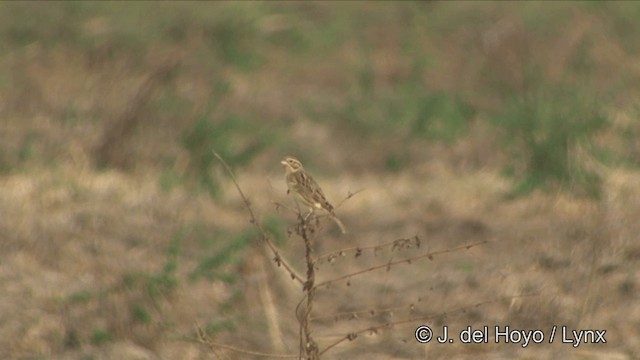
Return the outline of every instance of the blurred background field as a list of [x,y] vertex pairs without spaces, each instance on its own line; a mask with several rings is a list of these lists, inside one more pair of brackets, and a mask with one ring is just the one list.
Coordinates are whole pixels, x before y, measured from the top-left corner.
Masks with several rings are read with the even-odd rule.
[[[412,338],[419,321],[337,346],[324,357],[331,359],[495,358],[638,359],[640,355],[640,139],[640,2],[0,2],[0,359],[158,359],[255,358],[249,355],[209,349],[196,341],[197,325],[216,341],[260,352],[298,354],[295,307],[303,294],[264,252],[237,193],[210,151],[214,148],[229,162],[264,224],[288,258],[303,260],[300,240],[286,232],[296,218],[272,203],[289,204],[279,162],[286,154],[299,157],[336,204],[350,192],[365,189],[337,209],[350,232],[346,237],[329,227],[317,245],[319,254],[344,247],[368,246],[418,234],[431,251],[487,239],[488,245],[395,269],[320,294],[319,317],[371,308],[407,307],[420,299],[420,312],[439,314],[436,323],[458,328],[496,324],[547,331],[553,325],[567,325],[577,329],[607,329],[607,343],[572,348],[567,345],[421,345]],[[376,258],[346,259],[319,269],[326,279],[377,262]],[[360,327],[352,321],[320,321],[320,344]],[[466,313],[444,316],[447,309],[470,306]],[[497,296],[508,298],[476,308],[472,305]],[[281,330],[274,333],[272,312],[272,308]]]

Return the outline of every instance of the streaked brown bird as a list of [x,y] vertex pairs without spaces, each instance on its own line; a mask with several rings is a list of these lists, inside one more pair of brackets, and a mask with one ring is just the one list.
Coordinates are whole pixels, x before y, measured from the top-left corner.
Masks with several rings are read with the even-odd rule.
[[342,233],[345,234],[346,230],[342,222],[337,217],[334,211],[334,207],[329,203],[320,187],[310,174],[304,168],[300,161],[293,157],[288,156],[280,162],[285,166],[285,178],[288,189],[287,193],[292,192],[309,208],[312,214],[317,209],[326,211],[339,227]]

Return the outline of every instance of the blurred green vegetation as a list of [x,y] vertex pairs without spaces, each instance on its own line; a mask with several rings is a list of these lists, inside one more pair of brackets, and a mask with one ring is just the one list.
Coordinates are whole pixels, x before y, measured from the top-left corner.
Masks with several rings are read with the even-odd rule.
[[[144,331],[136,332],[133,327],[140,326],[149,330],[161,332],[170,329],[172,325],[167,315],[165,305],[174,301],[178,287],[186,281],[215,280],[231,283],[237,279],[238,269],[245,251],[255,238],[250,230],[234,235],[230,232],[205,226],[201,224],[192,224],[175,233],[164,251],[165,255],[164,263],[153,272],[135,271],[124,274],[119,283],[111,287],[93,291],[83,290],[71,294],[61,301],[66,306],[76,312],[95,312],[91,317],[102,320],[103,327],[87,329],[80,325],[69,336],[74,338],[67,340],[77,344],[87,341],[99,345],[123,336],[132,336],[141,341],[146,341]],[[217,319],[207,322],[204,329],[206,333],[211,335],[220,331],[234,331],[237,323],[242,320],[243,314],[238,312],[237,303],[243,300],[244,293],[240,287],[231,293],[228,299],[220,299],[217,309]],[[119,317],[95,307],[96,302],[108,308],[126,309]],[[179,272],[179,267],[188,267],[188,272]]]
[[599,105],[598,99],[582,93],[582,89],[570,87],[568,88],[560,86],[554,87],[544,86],[524,94],[515,94],[505,105],[503,111],[494,117],[494,123],[502,130],[504,143],[511,151],[512,159],[519,160],[525,166],[518,174],[512,166],[508,169],[512,175],[517,175],[521,180],[514,190],[514,195],[531,192],[534,188],[555,182],[576,187],[585,192],[587,196],[598,197],[601,179],[597,174],[581,165],[576,158],[572,158],[572,151],[579,145],[585,145],[589,138],[606,125],[606,119]]
[[236,272],[234,268],[231,272],[224,269],[230,265],[236,265],[240,262],[243,252],[255,239],[253,231],[246,231],[235,235],[227,234],[220,234],[214,237],[206,236],[199,239],[202,248],[208,250],[206,254],[199,259],[197,267],[190,273],[190,279],[196,280],[202,277],[212,280],[221,280],[227,282],[234,282],[236,279]]
[[95,328],[91,336],[91,343],[95,344],[96,345],[100,345],[114,340],[114,337],[112,333],[107,330],[103,329]]
[[233,114],[220,114],[215,121],[211,110],[207,110],[205,114],[198,118],[192,128],[188,129],[183,136],[182,145],[188,152],[191,161],[188,176],[197,179],[199,185],[207,191],[213,197],[220,195],[220,188],[212,168],[220,164],[213,154],[214,149],[227,162],[236,166],[247,165],[269,142],[269,136],[265,134],[267,130],[263,130],[263,136],[255,136],[256,126],[253,122]]
[[[557,186],[597,197],[601,181],[599,174],[585,167],[583,158],[574,156],[583,149],[600,161],[613,162],[636,157],[623,149],[636,147],[627,132],[612,128],[612,118],[635,108],[639,81],[637,62],[640,4],[635,2],[544,2],[469,2],[328,3],[320,2],[164,2],[160,3],[66,2],[0,2],[0,61],[36,43],[47,53],[63,50],[114,63],[125,58],[133,68],[143,72],[156,48],[179,49],[183,61],[174,86],[165,89],[153,115],[174,127],[175,140],[189,156],[187,171],[170,169],[178,154],[163,154],[161,184],[167,189],[191,178],[214,197],[220,190],[211,149],[215,149],[234,167],[250,164],[260,153],[294,148],[307,153],[321,154],[323,149],[312,149],[288,133],[291,126],[302,116],[329,128],[331,134],[360,139],[359,152],[383,159],[387,170],[404,171],[421,158],[407,159],[406,144],[474,142],[479,135],[469,132],[471,123],[490,127],[501,141],[481,155],[489,160],[497,154],[507,154],[502,167],[516,179],[515,195]],[[0,164],[3,169],[14,168],[45,152],[33,144],[43,134],[25,133],[19,145],[1,149]],[[71,99],[60,117],[75,119],[64,126],[82,126],[82,119],[95,119],[95,115],[74,106]],[[15,69],[5,65],[0,71],[4,92],[14,87],[31,89],[9,74]],[[202,79],[207,86],[199,101],[181,89],[179,85]],[[367,149],[368,140],[386,140],[388,148]],[[323,144],[353,151],[351,144]],[[608,143],[593,141],[606,136]]]

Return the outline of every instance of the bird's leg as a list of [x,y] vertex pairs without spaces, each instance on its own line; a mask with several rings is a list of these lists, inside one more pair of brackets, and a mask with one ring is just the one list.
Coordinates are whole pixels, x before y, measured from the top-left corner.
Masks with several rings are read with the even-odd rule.
[[306,222],[314,212],[314,210],[312,209],[310,209],[309,213],[307,213],[304,217],[304,221]]

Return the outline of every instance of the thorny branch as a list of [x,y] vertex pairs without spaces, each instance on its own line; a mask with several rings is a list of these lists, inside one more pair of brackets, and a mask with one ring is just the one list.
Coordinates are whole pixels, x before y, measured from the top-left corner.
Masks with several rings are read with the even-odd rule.
[[395,261],[375,266],[359,271],[355,272],[329,280],[316,284],[316,288],[320,288],[345,279],[349,279],[356,276],[372,271],[385,268],[389,269],[390,268],[395,265],[403,263],[410,263],[414,261],[426,258],[431,260],[433,256],[440,255],[453,252],[460,250],[469,249],[489,242],[485,240],[452,248],[436,251],[430,252],[417,256],[400,260]]
[[397,249],[420,248],[422,244],[420,239],[417,235],[411,238],[404,238],[398,239],[381,244],[365,247],[355,247],[345,248],[322,255],[317,257],[316,262],[320,264],[324,261],[333,262],[336,258],[346,256],[350,252],[355,252],[354,257],[360,257],[365,251],[372,250],[375,252],[379,251],[387,247],[391,247],[393,250]]
[[527,294],[516,296],[496,298],[466,306],[456,308],[446,311],[428,315],[422,316],[386,323],[381,325],[364,328],[351,332],[342,337],[338,340],[324,348],[318,355],[322,355],[329,350],[334,347],[345,341],[352,341],[358,337],[358,335],[365,333],[376,333],[383,329],[399,325],[432,319],[439,317],[456,314],[465,313],[470,309],[501,301],[505,299],[511,299],[521,297],[534,296],[537,294]]

